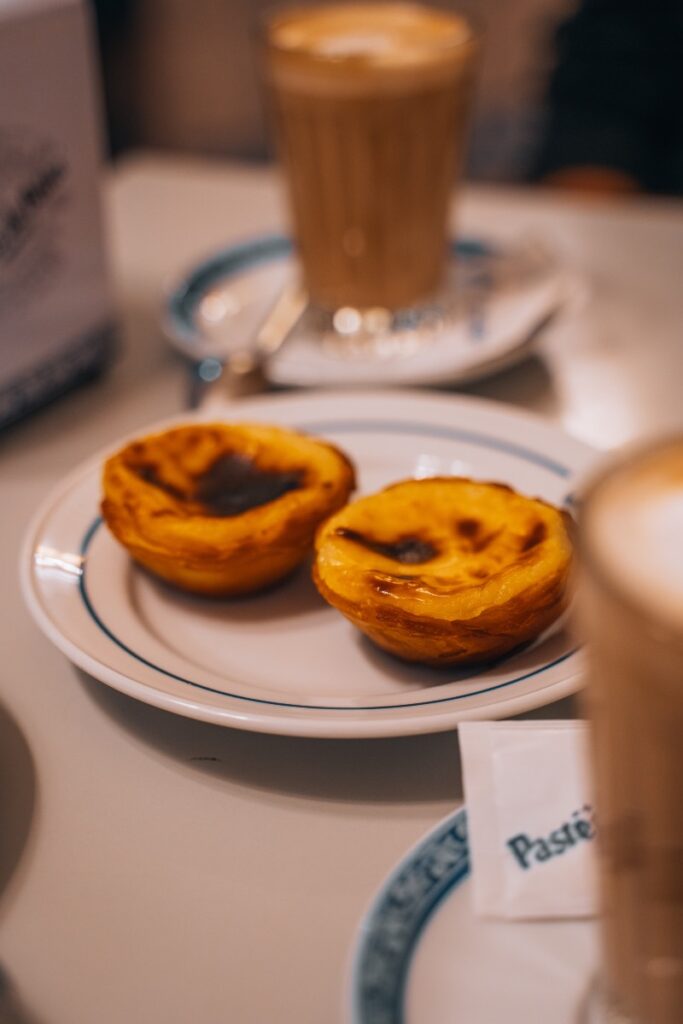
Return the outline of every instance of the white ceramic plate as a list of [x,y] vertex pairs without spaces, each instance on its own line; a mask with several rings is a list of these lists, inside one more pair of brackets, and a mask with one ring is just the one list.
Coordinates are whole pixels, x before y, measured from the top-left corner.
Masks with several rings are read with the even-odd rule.
[[579,1024],[591,993],[598,959],[596,929],[594,921],[499,922],[476,917],[472,907],[466,813],[462,808],[441,823],[407,855],[385,883],[361,925],[354,952],[349,991],[349,1018],[355,1024],[534,1024]]
[[[171,590],[135,566],[97,517],[102,453],[75,471],[46,502],[28,531],[21,564],[24,597],[40,628],[73,662],[98,679],[141,700],[184,715],[245,729],[299,735],[349,737],[394,735],[446,730],[465,718],[496,718],[516,714],[563,697],[579,687],[581,661],[565,628],[557,626],[531,646],[490,668],[460,672],[407,665],[377,650],[317,595],[306,566],[287,582],[267,594],[229,602],[198,598]],[[593,451],[537,418],[472,398],[362,391],[267,397],[225,407],[223,418],[281,423],[323,436],[343,447],[357,464],[360,492],[369,492],[405,477],[450,474],[506,482],[523,492],[567,504],[578,477],[593,459]],[[174,418],[174,423],[217,417],[216,410]]]
[[[567,272],[557,267],[547,251],[536,243],[513,244],[477,238],[462,238],[452,244],[445,282],[420,324],[410,314],[399,314],[396,327],[369,348],[350,335],[342,337],[323,330],[316,316],[305,316],[267,369],[275,384],[311,387],[414,385],[467,382],[490,374],[523,358],[537,333],[568,301],[577,287]],[[169,340],[185,355],[198,362],[206,358],[228,359],[231,347],[254,336],[281,289],[297,274],[290,240],[283,236],[269,235],[229,247],[192,268],[170,293],[164,312],[163,325]]]

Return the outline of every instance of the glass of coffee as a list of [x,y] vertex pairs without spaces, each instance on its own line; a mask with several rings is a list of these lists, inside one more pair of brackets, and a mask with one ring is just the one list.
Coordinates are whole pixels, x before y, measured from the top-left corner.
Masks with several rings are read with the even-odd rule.
[[600,845],[604,975],[590,1020],[634,1024],[679,1024],[683,1017],[683,437],[637,452],[614,466],[590,487],[582,509],[583,573],[580,613],[589,653],[589,681],[586,693],[588,716],[591,722],[594,781]]
[[417,3],[369,2],[284,9],[270,16],[265,27],[265,76],[277,147],[285,170],[294,234],[306,285],[312,302],[326,311],[368,311],[382,322],[381,312],[409,308],[429,300],[440,284],[446,261],[449,199],[461,167],[479,45],[475,33],[464,17]]

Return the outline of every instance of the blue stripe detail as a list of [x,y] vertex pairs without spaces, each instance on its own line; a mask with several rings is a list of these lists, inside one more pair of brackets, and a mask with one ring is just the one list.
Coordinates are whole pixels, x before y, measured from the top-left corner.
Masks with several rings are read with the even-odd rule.
[[[350,712],[391,710],[440,704],[489,693],[525,680],[543,672],[561,663],[577,652],[578,646],[552,662],[512,680],[489,687],[479,691],[426,701],[392,705],[346,706],[304,704],[251,697],[222,690],[199,683],[163,668],[128,647],[102,620],[95,609],[88,593],[86,583],[87,559],[79,580],[79,588],[82,600],[91,618],[103,633],[117,646],[137,661],[169,678],[201,690],[250,703],[295,709],[323,711],[346,711]],[[82,548],[84,555],[102,522],[99,518],[89,529],[90,541]]]
[[[99,515],[91,524],[84,536],[80,548],[80,555],[84,558],[96,532],[103,523],[103,518]],[[84,577],[87,564],[84,561],[83,570],[81,574],[81,579]]]
[[403,1024],[407,980],[415,949],[428,922],[440,905],[468,877],[470,866],[465,809],[460,809],[432,832],[392,873],[382,887],[362,925],[362,934],[354,959],[351,982],[353,1024]]
[[[174,328],[186,341],[191,342],[195,339],[196,331],[194,324],[195,310],[198,303],[211,287],[227,278],[250,269],[261,264],[283,259],[291,255],[295,249],[290,237],[280,234],[269,234],[232,245],[215,253],[196,266],[173,292],[168,301],[168,315],[173,321]],[[464,261],[493,257],[497,250],[486,242],[476,238],[457,238],[449,244],[450,251]]]
[[196,333],[194,326],[194,313],[197,303],[212,286],[225,278],[253,267],[277,259],[283,259],[293,252],[293,244],[287,236],[269,234],[265,236],[234,245],[220,251],[199,264],[179,287],[172,294],[168,303],[168,314],[173,319],[175,328],[189,341],[193,341]]
[[567,480],[572,474],[571,469],[549,457],[524,446],[482,433],[460,428],[439,427],[409,422],[391,422],[368,419],[348,421],[316,421],[298,425],[298,429],[316,431],[323,433],[349,433],[368,432],[411,435],[457,441],[512,455],[547,470],[557,476]]

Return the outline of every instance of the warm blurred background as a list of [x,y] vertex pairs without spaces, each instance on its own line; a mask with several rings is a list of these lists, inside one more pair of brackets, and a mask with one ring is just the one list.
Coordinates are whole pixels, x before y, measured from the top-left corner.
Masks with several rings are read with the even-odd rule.
[[[674,0],[473,0],[455,6],[472,14],[485,31],[486,44],[468,168],[471,179],[518,182],[541,180],[552,184],[624,194],[637,190],[683,194],[683,4]],[[135,147],[154,147],[247,159],[269,158],[254,57],[253,38],[260,12],[272,6],[271,0],[94,0],[105,79],[110,149],[113,156]]]

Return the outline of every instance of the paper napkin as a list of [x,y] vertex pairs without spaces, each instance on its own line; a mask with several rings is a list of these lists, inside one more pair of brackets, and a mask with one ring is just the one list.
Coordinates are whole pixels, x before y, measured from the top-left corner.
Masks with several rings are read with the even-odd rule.
[[506,919],[580,917],[594,915],[597,907],[595,848],[596,829],[589,783],[586,722],[480,722],[462,723],[459,730],[472,865],[473,896],[476,913]]

